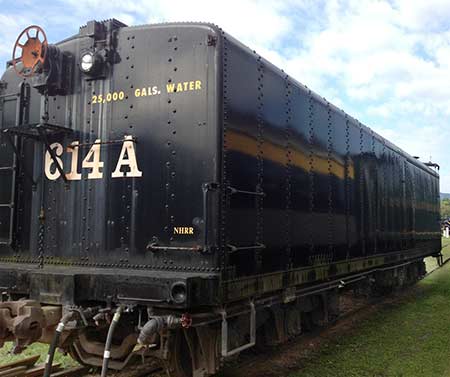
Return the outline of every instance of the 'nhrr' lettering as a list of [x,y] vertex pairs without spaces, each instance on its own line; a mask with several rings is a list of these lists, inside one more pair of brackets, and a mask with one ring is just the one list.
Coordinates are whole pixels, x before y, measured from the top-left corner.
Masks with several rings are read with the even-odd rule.
[[173,230],[174,230],[174,234],[191,235],[195,234],[194,233],[194,228],[192,227],[174,227]]

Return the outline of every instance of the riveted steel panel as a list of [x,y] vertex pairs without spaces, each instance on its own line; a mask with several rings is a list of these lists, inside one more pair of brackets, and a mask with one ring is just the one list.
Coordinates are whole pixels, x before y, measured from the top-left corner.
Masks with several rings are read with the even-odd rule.
[[[205,195],[203,186],[220,182],[218,166],[220,162],[218,122],[221,95],[217,79],[221,56],[216,34],[217,28],[204,24],[169,24],[128,28],[110,21],[102,23],[107,31],[102,40],[86,33],[82,27],[78,35],[56,44],[58,50],[70,57],[72,75],[64,78],[69,82],[67,93],[45,97],[32,87],[29,105],[29,124],[41,122],[42,115],[49,117],[46,122],[73,130],[70,135],[48,135],[48,144],[59,143],[62,148],[56,150],[65,174],[73,174],[66,185],[62,177],[50,178],[46,169],[44,140],[20,138],[21,152],[20,180],[17,187],[17,216],[15,232],[18,242],[13,247],[0,245],[0,258],[3,263],[36,263],[45,271],[53,266],[60,266],[68,271],[75,266],[93,269],[100,268],[213,272],[218,268],[214,249],[219,232],[217,220],[218,195],[214,191]],[[108,55],[101,74],[90,76],[82,73],[78,67],[82,53],[104,50]],[[16,125],[15,101],[2,101],[2,128]],[[1,79],[6,83],[1,94],[15,96],[20,81],[9,67]],[[1,201],[8,201],[11,192],[9,171],[1,170]],[[13,152],[2,138],[0,153],[0,167],[10,166]],[[9,212],[0,207],[1,235],[2,239],[9,234]],[[136,159],[135,176],[127,177],[131,165],[126,163],[132,157],[125,141],[125,137],[130,137]],[[36,183],[34,189],[24,176],[25,170],[30,171]],[[91,176],[93,163],[99,165],[97,176]],[[81,292],[76,289],[69,295],[72,302]],[[56,172],[54,161],[50,161],[50,173]],[[80,145],[74,149],[70,146],[75,140]],[[208,43],[215,37],[217,44]]]
[[307,261],[310,248],[310,239],[308,230],[309,224],[308,218],[310,209],[310,193],[309,189],[310,179],[310,153],[309,140],[310,134],[309,99],[307,87],[293,85],[292,92],[292,131],[290,138],[292,161],[291,176],[292,223],[289,230],[291,232],[294,266],[304,265]]
[[[49,143],[55,143],[64,173],[70,175],[67,184],[56,172],[56,162],[47,155],[42,140],[20,140],[20,161],[17,183],[10,192],[8,170],[0,171],[0,200],[8,200],[8,193],[13,191],[16,211],[13,223],[14,245],[0,245],[0,260],[4,273],[0,278],[8,290],[14,290],[14,279],[20,281],[16,291],[36,293],[41,278],[30,279],[30,270],[38,266],[47,277],[42,282],[55,302],[121,300],[173,305],[167,285],[179,279],[189,285],[187,306],[207,305],[280,290],[286,287],[364,270],[371,266],[436,253],[440,246],[438,217],[439,211],[437,174],[293,79],[217,27],[206,24],[168,24],[127,27],[113,20],[97,24],[104,33],[101,38],[87,33],[89,27],[82,27],[79,34],[56,45],[72,65],[65,78],[64,92],[46,97],[32,87],[27,116],[29,124],[45,121],[73,132],[48,136]],[[80,56],[88,51],[101,53],[106,62],[92,77],[79,70]],[[2,101],[2,128],[16,124],[18,119],[14,101]],[[21,82],[8,67],[3,77],[2,94],[15,95]],[[0,168],[11,165],[12,153],[2,138],[0,145]],[[7,224],[8,216],[0,212],[0,222]],[[6,227],[0,227],[0,238],[7,237]],[[222,278],[223,291],[219,291],[219,274]]]

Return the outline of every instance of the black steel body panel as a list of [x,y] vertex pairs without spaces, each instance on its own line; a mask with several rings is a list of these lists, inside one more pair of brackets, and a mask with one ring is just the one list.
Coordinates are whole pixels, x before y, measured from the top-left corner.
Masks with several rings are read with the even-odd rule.
[[[180,307],[171,300],[167,287],[179,280],[187,284],[189,296],[181,308],[215,304],[249,297],[229,290],[243,282],[274,274],[282,279],[262,294],[288,288],[290,272],[311,268],[316,281],[326,278],[313,269],[392,253],[406,260],[408,250],[413,257],[436,254],[440,251],[439,206],[439,175],[290,77],[213,25],[189,23],[126,27],[113,21],[82,26],[79,34],[55,45],[73,61],[67,93],[46,98],[32,86],[34,81],[17,79],[10,66],[2,77],[1,129],[42,123],[43,109],[48,108],[48,122],[71,130],[70,135],[49,135],[49,142],[62,144],[61,163],[66,174],[74,170],[80,179],[49,179],[45,173],[46,153],[43,142],[16,136],[14,140],[20,156],[14,155],[3,132],[0,149],[0,286],[12,292],[28,294],[42,302],[79,303],[86,301],[132,301],[150,305]],[[81,73],[78,62],[85,51],[102,52],[108,62],[95,77]],[[127,138],[133,146],[140,176],[126,177],[131,167],[119,169],[119,177],[114,176]],[[79,142],[77,164],[72,165],[74,150],[67,147],[75,140]],[[101,177],[90,176],[98,153]],[[95,30],[104,27],[104,35],[97,39]]]
[[[78,164],[81,180],[70,181],[67,189],[62,179],[48,180],[43,173],[43,143],[32,143],[30,151],[26,151],[25,161],[34,161],[34,178],[38,183],[34,192],[26,181],[21,182],[21,190],[30,194],[33,205],[27,216],[31,221],[31,232],[17,232],[23,240],[12,248],[2,247],[1,257],[11,256],[25,262],[39,262],[39,258],[44,258],[44,264],[87,264],[94,266],[127,267],[132,263],[147,268],[178,269],[180,256],[183,260],[183,268],[213,270],[215,266],[214,257],[193,252],[181,254],[169,247],[195,247],[203,243],[203,184],[217,181],[218,141],[215,64],[217,50],[208,45],[208,37],[215,33],[208,25],[148,26],[116,29],[112,36],[117,61],[111,65],[106,78],[91,80],[76,69],[73,80],[73,91],[69,95],[49,97],[49,117],[51,122],[73,129],[73,134],[63,139],[56,137],[49,142],[60,142],[65,149],[62,162],[66,172],[70,170],[72,153],[67,153],[66,148],[74,139],[80,142]],[[130,135],[136,140],[135,149],[141,177],[112,177],[126,135]],[[100,152],[102,179],[88,179],[89,169],[82,169],[81,162],[97,139],[102,141]],[[62,50],[72,54],[77,62],[82,52],[94,48],[93,38],[83,34],[83,28],[78,36],[56,45]],[[2,78],[8,85],[4,94],[13,94],[20,80],[14,76],[10,67]],[[118,91],[124,91],[124,100],[99,103],[99,96]],[[14,112],[4,109],[3,114],[12,117],[1,124],[6,129],[16,122]],[[174,234],[174,227],[193,227],[193,234]],[[39,105],[31,109],[31,123],[40,121]],[[148,244],[153,243],[170,248],[160,252],[149,252]],[[41,102],[41,97],[33,88],[32,100]],[[41,245],[36,238],[40,228],[44,229]],[[216,227],[211,223],[211,236]],[[11,192],[5,187],[5,196]]]
[[[390,253],[403,253],[419,248],[423,254],[436,255],[441,247],[439,220],[439,177],[437,173],[395,146],[365,126],[287,75],[231,37],[224,35],[224,70],[223,74],[224,106],[222,184],[264,194],[258,197],[248,197],[246,202],[234,200],[233,195],[224,193],[222,230],[224,234],[222,271],[225,281],[245,281],[249,275],[276,273],[283,270],[292,271],[301,268],[331,265],[338,262]],[[243,246],[260,245],[260,248],[243,247],[237,254],[225,246],[232,244]]]

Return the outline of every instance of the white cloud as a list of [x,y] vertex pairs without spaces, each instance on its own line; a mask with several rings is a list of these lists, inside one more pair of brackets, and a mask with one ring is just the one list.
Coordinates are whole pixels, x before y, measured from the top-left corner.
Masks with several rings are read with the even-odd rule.
[[30,25],[30,19],[26,17],[22,16],[13,17],[0,13],[0,24],[2,27],[2,35],[0,38],[0,56],[5,56],[9,59],[11,58],[13,49],[14,43],[19,33],[23,29],[22,25]]
[[399,0],[394,1],[394,5],[398,10],[399,23],[409,29],[424,31],[424,32],[433,31],[440,32],[444,28],[448,28],[448,21],[450,17],[450,3],[446,0]]
[[[270,46],[282,36],[290,31],[292,27],[290,18],[282,14],[286,8],[285,3],[281,1],[239,0],[231,0],[224,2],[204,0],[185,1],[181,0],[163,1],[123,1],[113,0],[108,2],[108,14],[115,14],[115,18],[120,14],[125,18],[148,23],[178,21],[195,21],[216,23],[225,30],[230,31],[245,43],[264,46]],[[80,10],[88,9],[90,15],[105,13],[104,3],[90,0],[69,0],[70,4]]]

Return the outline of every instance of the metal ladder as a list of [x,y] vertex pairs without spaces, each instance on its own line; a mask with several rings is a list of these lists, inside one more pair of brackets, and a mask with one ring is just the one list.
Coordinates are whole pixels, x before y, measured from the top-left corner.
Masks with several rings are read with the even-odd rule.
[[[9,140],[9,144],[5,138],[11,138],[10,134],[5,136],[2,131],[2,135],[0,150],[0,185],[10,185],[10,195],[7,202],[0,202],[0,245],[5,245],[12,246],[14,242],[14,234],[17,192],[18,155],[19,143],[18,137],[16,136]],[[15,125],[18,126],[28,122],[28,116],[30,85],[22,82],[18,93],[5,94],[0,96],[0,132],[6,127],[11,126],[5,123],[5,105],[11,106],[7,102],[16,102],[16,108]],[[10,154],[10,163],[5,166],[1,166],[9,156]],[[9,145],[12,149],[9,153],[5,148]],[[4,147],[3,153],[1,151]]]
[[[256,310],[254,302],[250,300],[249,305],[250,309],[251,310],[233,314],[228,314],[224,309],[221,313],[222,318],[221,335],[221,356],[224,358],[234,355],[242,351],[252,347],[256,345]],[[229,333],[229,328],[228,321],[230,318],[238,316],[249,313],[249,326],[250,324],[249,333],[250,338],[249,342],[231,350],[230,351],[228,343]]]

